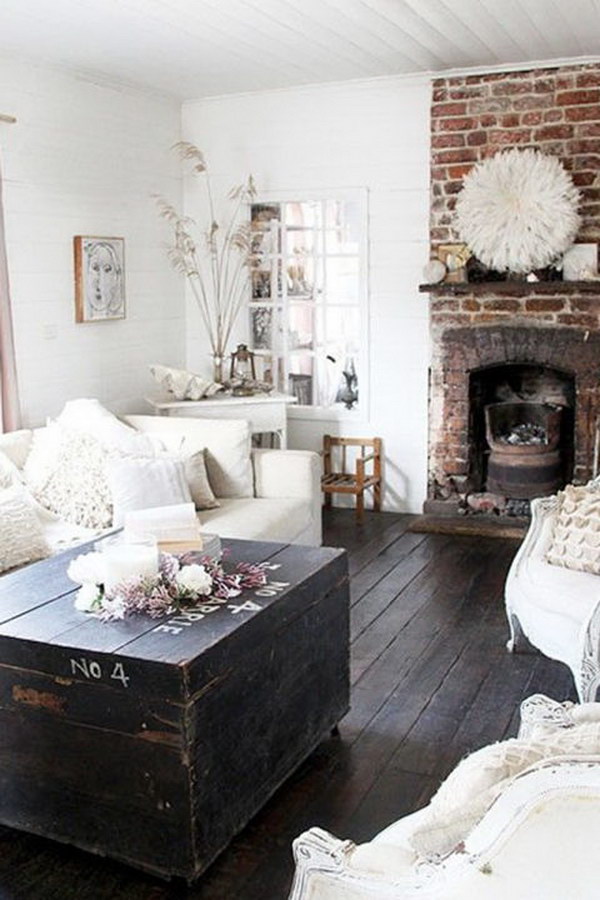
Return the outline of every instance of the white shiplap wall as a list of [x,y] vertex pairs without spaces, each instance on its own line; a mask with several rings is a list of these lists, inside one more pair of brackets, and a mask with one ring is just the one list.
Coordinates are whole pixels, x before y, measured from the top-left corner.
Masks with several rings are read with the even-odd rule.
[[[170,151],[180,132],[180,104],[147,94],[94,84],[67,73],[0,58],[0,112],[18,116],[17,125],[0,125],[6,230],[23,422],[31,426],[58,412],[67,398],[95,395],[116,411],[140,411],[150,383],[147,367],[150,362],[183,363],[185,321],[183,284],[166,263],[162,247],[167,236],[149,194],[159,191],[181,201],[180,164]],[[127,316],[123,321],[88,324],[74,324],[72,237],[77,234],[117,235],[125,237]]]
[[[251,170],[262,192],[323,192],[345,188],[366,188],[369,196],[370,390],[368,418],[354,416],[345,421],[292,420],[289,444],[297,448],[320,448],[324,432],[384,437],[386,457],[386,508],[419,511],[425,495],[427,441],[428,299],[417,291],[422,268],[428,257],[430,84],[427,78],[392,78],[233,96],[190,102],[183,107],[183,135],[205,151],[221,193]],[[206,367],[207,350],[195,308],[188,304],[187,356],[190,367]],[[195,189],[187,187],[188,214],[197,214]]]

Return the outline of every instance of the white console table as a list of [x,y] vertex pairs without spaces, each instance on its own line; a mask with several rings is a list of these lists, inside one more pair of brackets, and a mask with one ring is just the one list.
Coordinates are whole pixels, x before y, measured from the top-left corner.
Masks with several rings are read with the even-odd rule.
[[197,401],[182,401],[152,398],[145,398],[156,414],[165,416],[176,415],[210,418],[235,419],[243,419],[249,422],[253,434],[272,432],[277,433],[280,449],[287,449],[287,405],[297,403],[297,398],[291,395],[271,393],[246,396],[217,395]]

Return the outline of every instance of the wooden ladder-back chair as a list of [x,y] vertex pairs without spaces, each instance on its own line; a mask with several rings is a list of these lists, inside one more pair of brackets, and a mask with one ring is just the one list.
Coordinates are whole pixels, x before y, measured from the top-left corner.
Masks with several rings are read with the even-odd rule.
[[[362,523],[364,515],[364,493],[366,489],[373,488],[373,510],[381,511],[381,458],[382,442],[381,438],[347,438],[324,435],[323,453],[324,471],[320,485],[325,495],[325,505],[329,508],[332,504],[332,495],[335,493],[356,495],[356,517],[358,523]],[[355,460],[355,472],[347,472],[347,447],[360,447],[360,453]],[[341,448],[341,470],[335,470],[332,458],[332,450],[337,447]],[[372,465],[372,474],[367,474],[365,468],[370,461]],[[371,450],[370,454],[365,453],[367,449]]]

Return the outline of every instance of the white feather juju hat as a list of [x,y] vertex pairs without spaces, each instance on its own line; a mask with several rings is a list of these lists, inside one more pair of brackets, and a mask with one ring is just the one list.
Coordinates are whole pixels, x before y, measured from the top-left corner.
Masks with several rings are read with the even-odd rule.
[[456,205],[456,224],[461,237],[475,256],[487,267],[502,272],[526,273],[548,266],[570,247],[578,232],[580,221],[578,212],[579,194],[570,176],[556,157],[543,154],[533,149],[513,149],[498,154],[478,164],[466,177]]

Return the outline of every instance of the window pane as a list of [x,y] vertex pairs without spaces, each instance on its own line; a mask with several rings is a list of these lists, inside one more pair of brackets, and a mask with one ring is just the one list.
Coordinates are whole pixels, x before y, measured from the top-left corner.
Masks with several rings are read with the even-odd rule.
[[315,262],[313,257],[300,255],[288,258],[287,269],[287,289],[289,297],[302,297],[310,299],[321,293],[320,286],[322,279],[322,271],[323,267],[321,262]]
[[358,255],[359,251],[360,227],[360,220],[361,212],[359,204],[353,201],[329,201],[326,206],[326,220],[325,224],[326,232],[325,238],[326,244],[326,252],[332,254],[353,254]]
[[322,204],[318,201],[309,201],[305,202],[285,202],[285,223],[287,227],[300,226],[314,228],[322,228]]
[[309,229],[287,228],[285,236],[285,242],[288,256],[292,257],[299,256],[311,256],[316,252],[322,252],[322,232]]
[[310,304],[296,304],[290,305],[288,319],[289,323],[288,338],[288,345],[290,350],[305,349],[314,350],[314,307]]
[[265,354],[257,354],[254,360],[255,364],[256,376],[259,381],[263,381],[272,385],[276,376],[275,363],[274,359],[271,355]]
[[358,257],[332,257],[326,259],[326,288],[328,302],[358,302],[359,290],[359,262]]
[[254,234],[252,248],[257,255],[272,254],[280,252],[279,242],[281,211],[281,204],[251,204],[251,226]]
[[269,269],[257,268],[252,270],[251,274],[252,292],[252,299],[267,299],[271,297],[271,270]]
[[301,354],[293,353],[290,358],[290,372],[288,377],[289,385],[289,391],[292,395],[296,396],[300,405],[314,405],[314,358],[307,354]]
[[251,307],[250,312],[251,334],[251,344],[254,350],[272,349],[273,344],[274,307]]
[[358,307],[341,307],[327,307],[325,315],[326,336],[329,352],[333,351],[333,356],[338,357],[357,354],[360,344],[360,316]]

